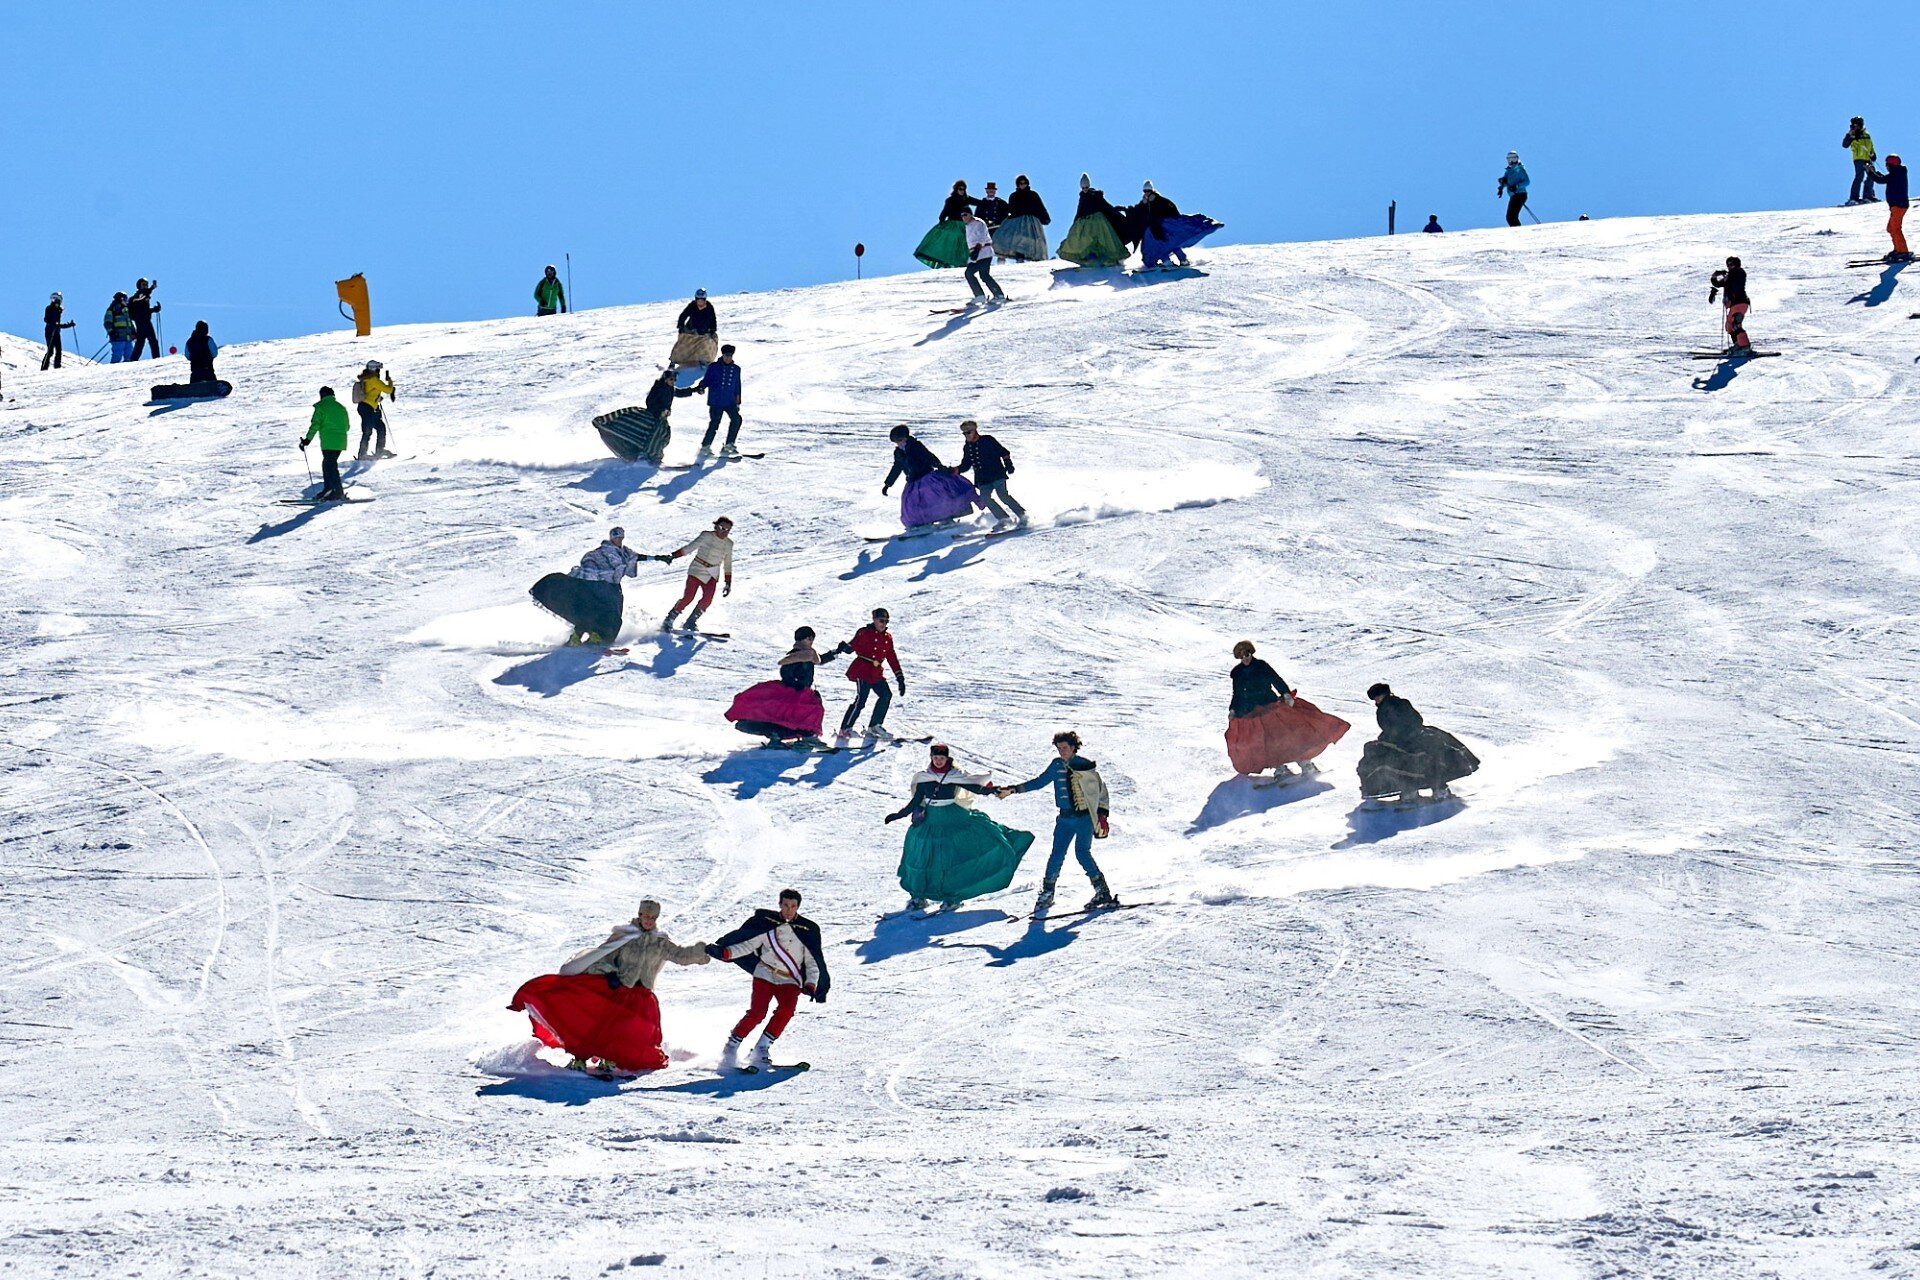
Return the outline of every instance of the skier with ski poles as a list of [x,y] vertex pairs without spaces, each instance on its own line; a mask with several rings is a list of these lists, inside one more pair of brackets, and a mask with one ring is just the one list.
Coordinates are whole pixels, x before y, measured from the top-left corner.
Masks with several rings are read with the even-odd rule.
[[[775,1069],[771,1056],[772,1047],[788,1027],[801,995],[824,1004],[831,985],[818,925],[798,912],[803,897],[796,888],[782,889],[777,910],[759,909],[739,928],[724,935],[705,949],[708,957],[735,964],[752,975],[752,994],[748,1011],[733,1028],[723,1048],[720,1064],[722,1072],[738,1069],[738,1054],[744,1038],[773,1010],[743,1069],[750,1073]],[[803,1070],[807,1064],[792,1064]]]
[[1873,172],[1873,179],[1883,185],[1889,214],[1887,229],[1892,241],[1892,248],[1884,260],[1890,263],[1911,261],[1913,256],[1909,250],[1903,231],[1904,220],[1910,204],[1908,172],[1899,155],[1891,154],[1886,158],[1887,170],[1885,174]]
[[308,433],[299,443],[303,451],[317,435],[321,445],[323,486],[317,497],[317,501],[333,501],[346,499],[338,462],[340,455],[347,446],[350,427],[345,405],[338,402],[331,387],[323,386],[312,412]]
[[1720,294],[1723,308],[1723,326],[1731,344],[1728,353],[1745,355],[1751,353],[1751,340],[1744,327],[1744,319],[1750,308],[1750,298],[1746,290],[1747,276],[1738,256],[1729,256],[1724,269],[1714,271],[1710,278],[1710,304]]
[[[971,469],[974,474],[974,484],[982,502],[1001,525],[1012,523],[1023,527],[1027,522],[1026,510],[1008,493],[1007,482],[1014,469],[1010,453],[995,437],[981,433],[975,420],[966,420],[959,425],[965,442],[961,462],[951,470],[957,476]],[[1003,501],[1012,510],[1012,516],[999,504]]]
[[122,363],[130,359],[136,327],[128,308],[128,300],[125,292],[116,292],[103,319],[103,324],[111,349],[110,363]]
[[138,280],[136,290],[128,302],[128,310],[135,327],[135,339],[130,360],[138,362],[143,348],[151,350],[151,358],[157,359],[162,354],[153,318],[163,307],[153,301],[151,295],[157,287],[157,280],[150,281],[143,278]]
[[734,360],[735,346],[729,343],[721,347],[718,359],[707,365],[701,380],[691,391],[706,394],[710,421],[699,450],[699,457],[710,457],[721,420],[726,417],[730,423],[728,433],[721,451],[723,457],[738,458],[737,440],[742,424],[740,408],[742,401],[741,370]]
[[[388,447],[388,426],[381,400],[383,396],[396,397],[396,387],[384,376],[381,362],[374,360],[367,363],[353,384],[353,396],[361,427],[358,460],[366,460],[372,457],[387,458],[396,456]],[[377,439],[377,450],[370,454],[369,444]]]
[[62,293],[54,291],[44,314],[45,336],[47,349],[41,368],[44,373],[50,366],[58,370],[63,364],[62,330],[75,328],[75,322],[63,321],[64,306]]
[[536,284],[534,296],[537,306],[537,315],[543,317],[559,313],[564,314],[568,310],[564,287],[558,277],[557,268],[551,264],[545,267],[543,277]]
[[1057,880],[1070,845],[1096,892],[1085,908],[1090,911],[1119,905],[1091,852],[1093,838],[1107,836],[1110,796],[1094,762],[1079,755],[1082,742],[1078,734],[1070,730],[1056,733],[1052,741],[1058,757],[1028,782],[998,788],[996,794],[1000,799],[1052,785],[1057,811],[1052,846],[1032,915],[1036,918],[1044,917],[1053,905]]
[[655,557],[665,563],[684,556],[692,556],[682,596],[665,617],[661,630],[672,630],[678,615],[699,597],[684,625],[685,631],[697,631],[700,619],[712,603],[719,580],[724,574],[724,588],[720,594],[730,596],[733,583],[733,544],[729,535],[734,523],[724,515],[715,521],[712,529],[697,536],[687,544],[670,554]]
[[887,685],[885,667],[891,666],[900,695],[904,696],[906,683],[890,632],[890,612],[883,607],[872,611],[870,624],[859,629],[843,646],[855,655],[845,675],[858,686],[855,698],[844,714],[838,735],[843,740],[851,735],[855,722],[871,695],[875,700],[875,707],[865,732],[867,737],[892,736],[884,729],[884,721],[894,695]]
[[1863,118],[1856,116],[1851,119],[1849,128],[1842,141],[1843,147],[1849,149],[1853,164],[1854,174],[1847,205],[1878,201],[1873,192],[1873,164],[1877,157],[1872,138],[1865,128]]
[[1506,219],[1508,227],[1522,226],[1520,212],[1527,205],[1530,178],[1516,150],[1507,152],[1507,166],[1499,181],[1496,194],[1508,196]]

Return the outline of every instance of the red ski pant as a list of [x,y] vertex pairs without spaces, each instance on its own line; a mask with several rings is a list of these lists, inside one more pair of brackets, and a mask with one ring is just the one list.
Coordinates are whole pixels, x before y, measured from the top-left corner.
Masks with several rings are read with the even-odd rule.
[[699,596],[698,609],[703,611],[711,606],[718,583],[717,578],[703,582],[690,574],[687,578],[683,595],[672,611],[677,613],[683,610]]
[[1735,345],[1743,347],[1750,344],[1750,340],[1744,331],[1744,319],[1749,309],[1750,303],[1728,304],[1725,308],[1725,330]]
[[1909,252],[1908,245],[1903,232],[1903,223],[1908,210],[1902,207],[1891,207],[1889,211],[1889,217],[1887,228],[1893,243],[1893,251],[1903,255]]
[[774,1015],[767,1023],[765,1032],[769,1039],[776,1039],[783,1033],[795,1011],[801,989],[791,984],[773,984],[756,977],[753,981],[750,1007],[746,1014],[734,1027],[732,1035],[735,1040],[744,1040],[767,1013],[770,1001],[775,1007]]

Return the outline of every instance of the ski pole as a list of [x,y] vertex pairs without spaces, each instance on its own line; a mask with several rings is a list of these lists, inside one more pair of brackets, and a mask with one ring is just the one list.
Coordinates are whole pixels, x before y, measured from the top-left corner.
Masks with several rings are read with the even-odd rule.
[[90,363],[97,363],[100,357],[108,348],[112,344],[110,339],[101,345],[96,351],[90,359]]
[[1541,219],[1533,211],[1530,206],[1522,205],[1522,211],[1532,218],[1536,225],[1541,224]]
[[316,481],[312,471],[310,457],[307,452],[306,446],[303,441],[299,447],[309,475],[309,479],[310,485]]
[[571,278],[571,270],[570,251],[564,254],[567,278],[567,293],[568,311],[577,311],[577,300]]

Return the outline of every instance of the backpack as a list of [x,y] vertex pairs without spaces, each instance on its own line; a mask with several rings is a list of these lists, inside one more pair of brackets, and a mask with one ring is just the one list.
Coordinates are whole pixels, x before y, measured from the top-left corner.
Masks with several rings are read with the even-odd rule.
[[1109,808],[1110,796],[1108,790],[1096,768],[1069,771],[1069,793],[1075,811],[1093,814],[1097,817],[1100,812]]

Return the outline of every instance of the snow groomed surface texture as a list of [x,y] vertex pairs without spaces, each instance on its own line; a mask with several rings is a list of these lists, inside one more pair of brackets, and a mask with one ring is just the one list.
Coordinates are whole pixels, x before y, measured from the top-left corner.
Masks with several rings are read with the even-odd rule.
[[[153,416],[144,364],[12,376],[0,484],[5,830],[5,1246],[20,1272],[594,1277],[640,1254],[696,1276],[1835,1276],[1902,1272],[1913,1255],[1914,873],[1915,364],[1908,278],[1840,266],[1881,241],[1873,209],[1558,226],[1205,252],[1206,278],[1000,269],[1019,306],[954,321],[926,316],[959,282],[939,272],[726,301],[754,393],[744,443],[781,443],[766,465],[663,475],[607,457],[589,419],[644,393],[681,298],[659,306],[223,348],[233,397]],[[1028,924],[1039,849],[1004,893],[924,921],[897,918],[898,806],[924,748],[818,756],[758,749],[720,714],[810,623],[833,644],[887,605],[911,683],[888,723],[952,743],[962,766],[1016,782],[1040,770],[1054,728],[1077,727],[1114,791],[1114,836],[1096,851],[1128,910]],[[748,987],[731,965],[666,970],[659,986],[669,1068],[615,1085],[563,1071],[507,1000],[655,895],[677,941],[710,940],[793,883],[825,930],[833,998],[802,1006],[777,1055],[822,1071],[718,1080],[711,1070]],[[577,649],[525,592],[623,523],[636,547],[669,550],[725,512],[738,520],[737,589],[708,615],[733,642],[680,638],[620,658]],[[850,530],[894,523],[886,428],[905,420],[947,457],[967,416],[1011,446],[1033,527],[1016,539],[865,544]],[[393,420],[413,454],[361,477],[379,502],[306,511],[273,505],[308,483],[295,440],[314,397],[375,357],[413,373]],[[1352,732],[1318,759],[1325,776],[1277,789],[1233,781],[1222,741],[1232,643],[1242,637]],[[1484,760],[1455,803],[1366,812],[1353,775],[1383,678]],[[1732,252],[1750,265],[1755,338],[1783,359],[1701,366],[1677,354],[1717,339],[1704,273]],[[650,626],[681,589],[680,565],[627,585],[629,625]],[[980,809],[1048,839],[1051,802],[1033,794]],[[1069,859],[1060,907],[1091,893]]]

